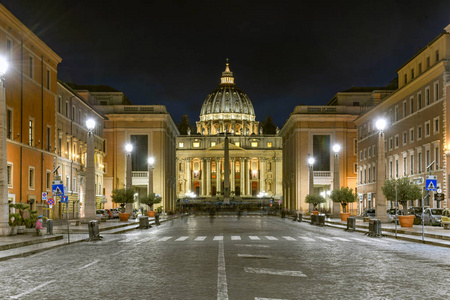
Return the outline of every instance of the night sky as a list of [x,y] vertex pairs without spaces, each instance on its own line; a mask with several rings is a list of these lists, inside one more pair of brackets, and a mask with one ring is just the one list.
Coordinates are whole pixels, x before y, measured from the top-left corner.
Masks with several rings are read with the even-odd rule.
[[275,124],[281,128],[297,104],[324,105],[338,92],[354,86],[385,86],[396,77],[396,70],[405,62],[440,33],[450,22],[450,1],[332,1],[228,1],[202,0],[184,1],[152,1],[38,0],[0,0],[0,2],[39,37],[63,59],[58,69],[58,77],[64,81],[80,84],[105,84],[124,92],[133,104],[161,104],[166,106],[175,123],[179,123],[182,114],[188,114],[192,125],[199,119],[200,109],[207,95],[219,86],[221,73],[225,67],[225,59],[229,58],[236,85],[246,93],[252,101],[258,121],[264,121],[268,115],[273,117]]

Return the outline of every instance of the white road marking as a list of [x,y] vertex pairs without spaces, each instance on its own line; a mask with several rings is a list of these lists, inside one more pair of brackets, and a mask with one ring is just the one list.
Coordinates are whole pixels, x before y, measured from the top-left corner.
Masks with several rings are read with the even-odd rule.
[[251,247],[262,248],[267,248],[271,247],[269,245],[255,244],[235,244],[235,246]]
[[156,241],[166,241],[172,238],[172,236],[168,236],[170,237],[165,237],[161,238],[158,240]]
[[198,236],[198,237],[193,240],[195,241],[204,241],[206,238],[206,236]]
[[366,243],[370,243],[370,241],[362,239],[356,238],[351,238],[357,241]]
[[241,237],[239,236],[231,236],[231,240],[241,240]]
[[272,298],[265,298],[255,297],[255,300],[288,300],[286,299]]
[[307,277],[305,274],[300,271],[280,270],[264,268],[255,268],[245,267],[244,269],[246,273],[264,274],[277,275],[288,276],[303,277]]
[[43,287],[56,281],[57,280],[53,280],[49,281],[33,288],[27,291],[17,295],[9,297],[12,299],[17,299],[21,298],[21,297],[33,292]]
[[127,250],[121,250],[117,252],[112,255],[116,255],[126,251]]
[[335,237],[333,238],[341,241],[350,241],[350,240],[343,238],[339,237]]
[[250,236],[248,237],[252,240],[259,240],[261,239],[257,236]]
[[325,241],[333,242],[333,240],[329,238],[321,237],[317,237],[317,238],[322,240]]
[[227,282],[225,264],[224,251],[224,247],[223,240],[220,240],[219,243],[218,265],[218,269],[217,290],[217,299],[220,300],[228,300],[228,297]]
[[223,236],[214,236],[213,240],[216,241],[223,241]]
[[316,241],[314,239],[307,237],[300,236],[300,238],[306,241]]
[[88,264],[84,266],[79,268],[80,270],[83,269],[88,268],[88,267],[93,265],[99,262],[99,260],[97,260],[93,261],[93,262]]
[[296,241],[297,240],[289,236],[283,236],[284,239],[292,241]]
[[260,255],[244,254],[238,254],[238,257],[251,258],[270,258],[273,256],[269,255]]
[[188,236],[183,236],[181,237],[180,237],[174,241],[184,241],[190,237]]
[[267,236],[265,237],[269,240],[278,240],[278,238],[271,236]]

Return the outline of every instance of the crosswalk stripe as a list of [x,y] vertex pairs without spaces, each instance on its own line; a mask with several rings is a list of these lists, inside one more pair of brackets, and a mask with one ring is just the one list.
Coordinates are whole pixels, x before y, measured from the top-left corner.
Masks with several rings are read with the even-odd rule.
[[275,237],[271,236],[267,236],[265,237],[269,240],[279,240]]
[[197,241],[204,241],[206,238],[206,236],[199,236],[193,240]]
[[257,236],[250,236],[248,237],[252,240],[259,240],[261,239]]
[[347,241],[345,242],[351,241],[345,238],[337,237],[335,237],[333,238],[341,241]]
[[181,237],[180,237],[174,241],[184,241],[190,237],[188,236],[183,236]]
[[164,237],[159,239],[158,241],[166,241],[172,238],[171,236],[167,237]]
[[300,236],[300,238],[306,241],[316,241],[313,239],[308,237]]
[[296,239],[289,236],[283,236],[284,239],[292,241],[295,241]]
[[321,237],[317,237],[317,238],[322,240],[325,241],[333,242],[333,240],[329,238]]
[[241,237],[239,236],[231,236],[231,240],[241,240]]
[[214,236],[213,240],[216,241],[222,241],[223,240],[223,236]]

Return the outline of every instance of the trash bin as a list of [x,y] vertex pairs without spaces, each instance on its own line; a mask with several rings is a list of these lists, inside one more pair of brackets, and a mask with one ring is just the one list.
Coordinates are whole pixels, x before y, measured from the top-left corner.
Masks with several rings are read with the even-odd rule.
[[160,225],[160,223],[159,219],[160,215],[157,213],[156,212],[154,218],[155,216],[155,225]]
[[149,228],[149,221],[148,216],[140,216],[139,219],[139,229],[145,229]]
[[300,212],[298,215],[297,221],[298,219],[298,222],[302,222],[302,215]]
[[281,218],[285,218],[286,212],[283,210],[281,213]]
[[92,220],[88,222],[89,234],[89,238],[90,240],[94,239],[98,239],[99,237],[99,229],[98,220]]
[[382,236],[381,220],[377,219],[373,219],[369,221],[369,230],[368,234],[369,236],[378,237]]
[[310,225],[316,225],[317,223],[317,215],[311,215],[310,218]]
[[52,219],[48,219],[46,223],[47,229],[47,234],[49,235],[53,235],[53,221]]
[[356,229],[356,218],[354,217],[348,217],[347,220],[347,227],[346,231],[355,231]]
[[324,226],[325,224],[325,214],[320,214],[316,216],[317,218],[316,225],[320,226]]

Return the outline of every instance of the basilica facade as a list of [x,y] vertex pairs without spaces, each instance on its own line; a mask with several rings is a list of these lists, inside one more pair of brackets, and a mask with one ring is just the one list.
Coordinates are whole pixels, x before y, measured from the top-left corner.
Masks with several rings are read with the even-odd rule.
[[278,134],[278,128],[268,126],[264,127],[257,121],[252,103],[247,95],[235,85],[233,76],[228,63],[221,77],[220,86],[207,95],[200,112],[200,120],[196,122],[196,127],[191,127],[186,121],[179,126],[180,134],[177,138],[176,148],[177,164],[177,186],[176,191],[178,199],[191,198],[191,202],[198,202],[212,200],[223,199],[226,169],[225,162],[225,138],[229,139],[229,170],[230,196],[235,200],[248,200],[262,198],[269,198],[279,202],[282,194],[282,141]]

